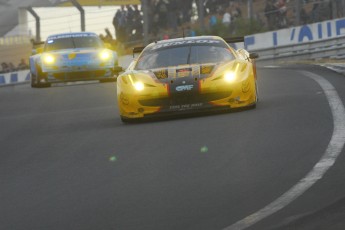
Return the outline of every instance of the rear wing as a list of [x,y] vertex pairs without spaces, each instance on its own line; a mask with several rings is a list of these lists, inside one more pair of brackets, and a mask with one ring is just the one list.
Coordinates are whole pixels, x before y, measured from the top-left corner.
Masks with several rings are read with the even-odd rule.
[[137,47],[133,48],[133,59],[135,54],[136,53],[141,53],[144,49],[146,47]]
[[244,42],[244,40],[245,42],[244,37],[233,37],[231,38],[225,38],[223,39],[227,42],[226,43],[230,44],[235,43]]

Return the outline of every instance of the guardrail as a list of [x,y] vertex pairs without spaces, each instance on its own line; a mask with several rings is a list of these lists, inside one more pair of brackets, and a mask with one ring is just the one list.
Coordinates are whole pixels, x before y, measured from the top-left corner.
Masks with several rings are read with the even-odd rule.
[[28,82],[30,81],[30,77],[29,70],[23,70],[21,71],[13,72],[9,73],[6,73],[0,74],[0,86],[12,84],[23,83]]
[[274,63],[286,61],[297,60],[316,60],[326,58],[334,58],[339,59],[345,56],[345,37],[340,37],[305,43],[288,45],[276,47],[262,49],[250,50],[252,52],[256,52],[261,56],[258,60],[259,63]]

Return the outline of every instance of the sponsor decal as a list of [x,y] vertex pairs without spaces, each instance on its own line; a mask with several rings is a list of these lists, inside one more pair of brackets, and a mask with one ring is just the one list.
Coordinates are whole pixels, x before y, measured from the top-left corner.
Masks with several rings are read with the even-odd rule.
[[183,69],[178,69],[176,70],[177,76],[178,77],[185,77],[190,76],[190,74],[192,70],[192,68],[181,68]]
[[169,107],[169,109],[174,110],[179,110],[190,109],[197,108],[203,106],[203,103],[196,103],[192,104],[188,104],[178,105],[173,105]]
[[189,91],[193,89],[194,85],[180,85],[182,86],[177,86],[176,89],[176,91],[182,92],[183,91]]
[[218,44],[222,41],[217,40],[203,39],[194,39],[190,40],[186,40],[171,42],[167,42],[162,44],[158,44],[153,47],[152,50],[155,50],[161,48],[175,46],[189,44]]
[[97,37],[97,35],[92,33],[76,33],[74,34],[62,34],[54,36],[49,37],[48,39],[51,40],[64,38],[85,37]]

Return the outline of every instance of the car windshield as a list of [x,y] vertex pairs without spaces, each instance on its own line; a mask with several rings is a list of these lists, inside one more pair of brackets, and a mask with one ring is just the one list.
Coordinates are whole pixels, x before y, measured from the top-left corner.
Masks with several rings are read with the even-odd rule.
[[196,64],[213,63],[217,63],[229,61],[235,58],[231,50],[227,47],[222,47],[210,45],[191,44],[182,46],[165,48],[156,50],[152,49],[143,53],[140,57],[135,68],[138,70],[142,70],[160,68],[171,66],[176,66],[186,64]]
[[84,48],[92,48],[90,47],[97,48],[101,48],[102,46],[102,41],[96,36],[71,37],[70,35],[70,37],[66,37],[53,39],[48,39],[45,46],[45,51],[51,51],[63,49]]

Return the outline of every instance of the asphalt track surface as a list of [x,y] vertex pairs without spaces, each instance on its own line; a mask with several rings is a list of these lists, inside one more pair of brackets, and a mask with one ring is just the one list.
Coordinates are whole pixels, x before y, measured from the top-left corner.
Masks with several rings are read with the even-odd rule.
[[[316,82],[302,74],[300,70],[309,71],[323,77],[334,86],[342,101],[345,102],[345,77],[324,68],[315,66],[288,66],[279,68],[262,68],[258,69],[259,79],[260,101],[256,109],[238,112],[159,120],[134,124],[123,124],[119,117],[116,102],[116,83],[64,85],[43,89],[31,89],[29,85],[19,85],[0,88],[0,229],[21,230],[33,229],[37,230],[80,229],[84,230],[151,229],[223,229],[264,207],[287,191],[309,172],[325,152],[333,131],[333,121],[329,105],[323,91]],[[345,187],[345,150],[324,177],[297,199],[283,209],[255,224],[247,229],[345,229],[343,214]]]

